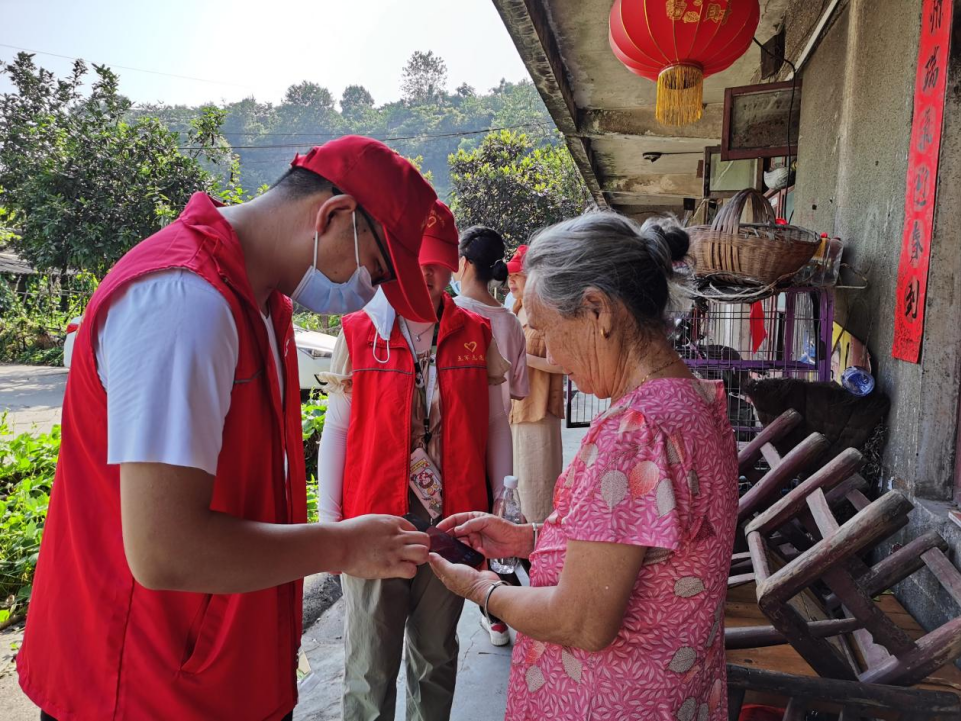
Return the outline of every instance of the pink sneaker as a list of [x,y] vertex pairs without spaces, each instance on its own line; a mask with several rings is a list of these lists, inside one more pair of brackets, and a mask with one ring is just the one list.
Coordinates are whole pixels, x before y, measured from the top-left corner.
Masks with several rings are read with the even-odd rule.
[[496,620],[493,624],[489,624],[486,617],[482,614],[481,617],[481,625],[489,634],[492,645],[499,647],[505,646],[510,644],[510,638],[508,626],[504,623]]

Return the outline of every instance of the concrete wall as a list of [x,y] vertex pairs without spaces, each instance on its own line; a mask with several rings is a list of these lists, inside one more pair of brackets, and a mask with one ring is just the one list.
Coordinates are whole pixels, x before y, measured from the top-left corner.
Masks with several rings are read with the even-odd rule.
[[896,283],[904,216],[904,200],[917,47],[920,25],[919,3],[900,0],[854,0],[841,13],[802,72],[803,92],[794,223],[843,238],[846,261],[869,278],[869,290],[837,292],[837,319],[868,344],[875,362],[879,386],[893,401],[884,473],[886,481],[905,488],[915,483],[913,450],[918,433],[918,400],[920,396],[920,368],[891,360]]
[[[879,388],[893,399],[881,480],[882,489],[899,488],[916,502],[911,524],[896,540],[911,538],[928,529],[939,530],[956,551],[951,556],[957,563],[961,532],[946,516],[953,500],[961,358],[961,255],[957,252],[961,218],[961,41],[956,18],[934,235],[922,363],[917,366],[891,358],[897,278],[904,219],[904,201],[920,23],[921,0],[850,0],[839,14],[801,74],[803,86],[794,223],[843,238],[846,245],[845,260],[868,278],[870,287],[863,291],[837,291],[837,320],[868,344],[872,354]],[[926,571],[897,590],[903,603],[929,628],[957,615],[957,608],[942,595]],[[786,17],[788,57],[795,58],[822,5],[805,0],[793,0]]]

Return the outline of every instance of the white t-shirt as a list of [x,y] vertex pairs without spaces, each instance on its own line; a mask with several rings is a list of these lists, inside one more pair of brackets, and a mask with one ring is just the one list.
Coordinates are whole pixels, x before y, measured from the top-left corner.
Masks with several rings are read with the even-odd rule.
[[[177,269],[156,272],[134,282],[119,292],[101,315],[94,346],[99,378],[107,394],[108,430],[108,463],[149,462],[196,468],[215,475],[239,354],[239,336],[228,302],[210,283],[190,271]],[[265,320],[281,385],[283,377],[280,355],[271,322]]]
[[517,317],[504,306],[492,306],[461,295],[453,299],[458,306],[490,320],[493,337],[502,356],[511,363],[511,370],[507,383],[500,386],[505,405],[505,411],[509,416],[511,408],[511,398],[524,398],[530,393],[527,368],[526,338],[521,324]]

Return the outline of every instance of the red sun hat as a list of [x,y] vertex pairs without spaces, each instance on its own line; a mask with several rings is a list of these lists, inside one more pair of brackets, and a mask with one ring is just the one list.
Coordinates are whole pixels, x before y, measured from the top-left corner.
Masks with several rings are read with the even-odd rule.
[[360,136],[345,136],[313,148],[305,155],[297,155],[290,165],[311,171],[327,179],[340,191],[354,197],[363,210],[380,224],[397,280],[384,283],[381,287],[393,307],[404,317],[423,322],[436,321],[435,312],[420,269],[419,256],[424,228],[436,198],[436,193],[412,164],[386,145],[376,140]]
[[523,260],[528,250],[529,245],[520,245],[507,264],[509,274],[514,274],[523,273]]
[[425,265],[438,264],[457,272],[459,265],[459,256],[458,252],[459,236],[454,217],[448,206],[438,199],[430,212],[424,232],[419,258],[420,264]]

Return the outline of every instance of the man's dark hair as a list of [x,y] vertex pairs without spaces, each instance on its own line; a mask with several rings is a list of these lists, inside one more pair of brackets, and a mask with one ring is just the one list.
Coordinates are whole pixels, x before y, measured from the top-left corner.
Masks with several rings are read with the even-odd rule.
[[271,190],[279,190],[288,200],[297,200],[324,192],[331,192],[335,195],[341,194],[332,182],[316,173],[301,167],[290,167],[282,177],[271,186]]

